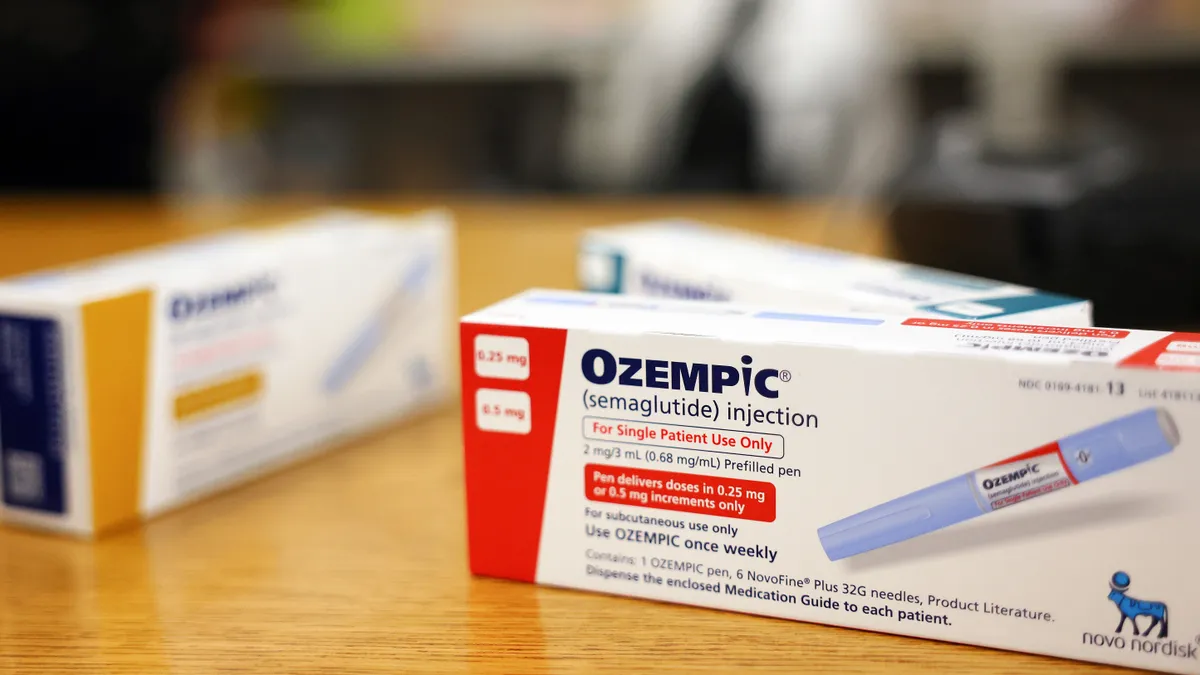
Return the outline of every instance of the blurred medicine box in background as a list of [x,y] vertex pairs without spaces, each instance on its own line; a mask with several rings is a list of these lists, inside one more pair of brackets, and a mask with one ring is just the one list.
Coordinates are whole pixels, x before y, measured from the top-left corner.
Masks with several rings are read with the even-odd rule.
[[443,402],[453,389],[455,278],[453,225],[447,215],[435,211],[402,219],[335,210],[274,228],[240,230],[100,260],[90,264],[16,278],[0,284],[0,433],[4,521],[78,535],[93,535],[152,516],[321,449],[342,438]]

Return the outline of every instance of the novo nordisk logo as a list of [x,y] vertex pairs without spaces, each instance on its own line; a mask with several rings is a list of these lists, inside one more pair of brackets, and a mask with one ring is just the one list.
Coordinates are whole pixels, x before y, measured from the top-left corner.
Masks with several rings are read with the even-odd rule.
[[[1110,578],[1107,599],[1115,606],[1120,618],[1112,633],[1082,632],[1082,644],[1094,647],[1115,649],[1176,659],[1200,660],[1200,635],[1189,636],[1182,640],[1169,637],[1168,606],[1164,601],[1145,600],[1130,594],[1132,583],[1131,575],[1123,571],[1117,571]],[[1132,628],[1132,634],[1125,631],[1127,624]]]
[[597,348],[584,353],[581,364],[584,377],[593,384],[604,385],[616,382],[620,385],[721,394],[726,388],[741,388],[746,395],[750,395],[752,391],[765,398],[776,399],[779,395],[775,382],[789,382],[792,376],[790,371],[766,368],[754,369],[752,357],[745,355],[741,357],[742,366],[620,357],[615,356],[606,350]]
[[172,297],[170,304],[170,312],[173,320],[180,321],[215,312],[227,308],[244,305],[252,300],[274,292],[276,287],[274,279],[268,275],[263,275],[229,286],[192,293],[179,293]]

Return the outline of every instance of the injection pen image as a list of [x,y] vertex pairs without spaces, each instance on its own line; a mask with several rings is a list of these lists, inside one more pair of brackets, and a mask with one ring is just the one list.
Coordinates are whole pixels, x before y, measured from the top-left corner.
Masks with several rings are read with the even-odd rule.
[[1104,423],[1003,461],[914,492],[819,528],[818,536],[829,559],[835,561],[903,541],[1117,471],[1125,469],[1171,452],[1179,442],[1179,432],[1170,414],[1162,408],[1151,408]]
[[410,301],[428,277],[432,263],[429,255],[418,258],[405,274],[395,289],[365,324],[357,332],[347,348],[342,351],[327,371],[323,379],[324,389],[331,394],[340,391],[361,371],[381,344],[410,307]]

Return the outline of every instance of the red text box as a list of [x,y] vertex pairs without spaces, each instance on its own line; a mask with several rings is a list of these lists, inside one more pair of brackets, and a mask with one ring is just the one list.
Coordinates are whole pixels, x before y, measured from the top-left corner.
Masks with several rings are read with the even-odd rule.
[[585,466],[585,492],[588,499],[594,501],[767,522],[775,521],[776,505],[775,487],[772,483],[723,477],[591,464]]

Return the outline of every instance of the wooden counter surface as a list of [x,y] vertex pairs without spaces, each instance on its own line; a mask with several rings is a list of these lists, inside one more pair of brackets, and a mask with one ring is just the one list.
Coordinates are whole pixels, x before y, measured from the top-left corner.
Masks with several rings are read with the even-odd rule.
[[[1006,673],[1119,672],[1067,661],[828,627],[469,577],[466,562],[461,446],[456,406],[423,419],[380,431],[329,454],[91,544],[0,528],[0,673],[262,673],[469,672],[473,673],[664,672],[977,672]],[[887,252],[886,241],[868,219],[830,220],[814,208],[766,202],[449,201],[459,224],[461,309],[467,312],[530,286],[574,287],[574,244],[581,227],[647,217],[686,215],[876,254]],[[239,210],[178,212],[137,202],[0,202],[0,273],[8,274],[166,240],[240,220],[268,219],[307,209],[302,203]],[[410,201],[360,205],[400,212],[443,203]]]

